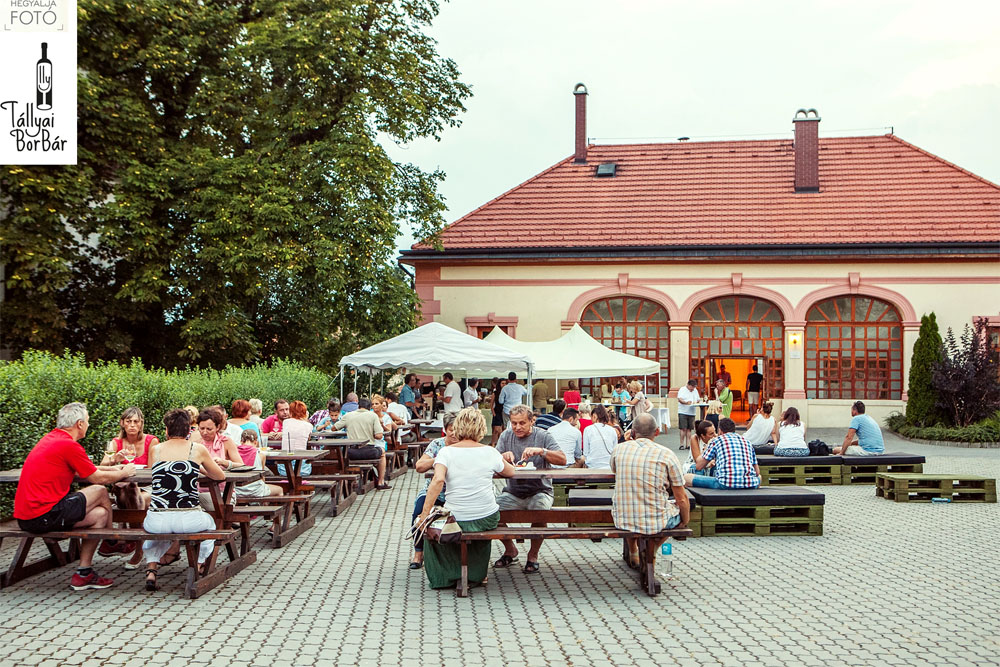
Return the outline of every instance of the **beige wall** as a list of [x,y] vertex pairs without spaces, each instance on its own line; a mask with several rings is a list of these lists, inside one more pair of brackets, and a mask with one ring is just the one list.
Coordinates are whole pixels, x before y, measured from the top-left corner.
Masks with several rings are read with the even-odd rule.
[[[958,332],[977,315],[1000,315],[1000,264],[989,262],[872,262],[832,263],[765,264],[590,263],[573,265],[442,266],[439,277],[422,284],[418,273],[418,290],[439,302],[440,314],[433,319],[465,332],[465,317],[517,317],[516,338],[529,341],[551,340],[562,334],[564,321],[577,319],[582,295],[595,290],[600,297],[627,294],[669,302],[682,316],[684,304],[702,300],[697,293],[712,289],[709,299],[736,292],[769,298],[795,311],[786,314],[786,322],[804,319],[804,300],[819,289],[846,295],[853,291],[897,302],[905,321],[909,307],[915,319],[904,327],[904,387],[919,316],[934,310],[943,333],[950,326]],[[851,401],[790,399],[813,426],[840,426],[846,423]],[[687,332],[680,326],[671,329],[671,390],[675,390],[687,377]],[[786,359],[786,389],[802,390],[802,362]],[[902,401],[873,402],[871,415],[880,420],[891,411],[905,406]],[[672,400],[674,420],[676,425],[676,402]]]

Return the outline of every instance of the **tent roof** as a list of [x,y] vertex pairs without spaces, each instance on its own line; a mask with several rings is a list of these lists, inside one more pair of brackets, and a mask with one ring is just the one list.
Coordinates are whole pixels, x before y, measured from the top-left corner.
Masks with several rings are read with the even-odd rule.
[[657,375],[660,371],[660,365],[657,361],[626,354],[609,349],[586,333],[580,326],[576,324],[559,339],[542,342],[527,342],[514,339],[496,327],[483,339],[512,351],[524,353],[534,361],[533,377],[548,378],[606,377],[616,375]]
[[525,373],[531,367],[531,360],[527,355],[481,340],[437,322],[432,322],[342,358],[339,366],[352,366],[367,370],[385,370],[406,367],[408,371],[420,374],[436,374],[443,371],[464,372],[471,374],[506,373],[511,371]]

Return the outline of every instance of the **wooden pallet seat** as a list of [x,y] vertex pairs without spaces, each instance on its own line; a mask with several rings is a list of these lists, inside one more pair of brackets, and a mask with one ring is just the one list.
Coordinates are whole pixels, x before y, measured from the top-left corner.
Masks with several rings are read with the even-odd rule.
[[756,489],[737,490],[697,488],[688,489],[700,505],[692,511],[689,526],[693,531],[695,537],[707,537],[720,535],[753,536],[784,535],[822,535],[824,493],[799,487],[763,487]]

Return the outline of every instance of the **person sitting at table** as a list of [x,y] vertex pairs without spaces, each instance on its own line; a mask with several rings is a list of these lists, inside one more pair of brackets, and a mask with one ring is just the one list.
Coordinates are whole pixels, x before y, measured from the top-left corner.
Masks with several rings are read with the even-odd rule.
[[[512,407],[509,415],[510,427],[501,434],[496,450],[510,465],[525,461],[532,463],[537,470],[566,465],[566,456],[549,433],[533,426],[534,416],[529,406],[519,404]],[[511,479],[497,500],[501,510],[522,510],[551,509],[553,501],[553,490],[551,481],[546,479]],[[532,540],[523,571],[527,574],[539,572],[538,556],[543,539]],[[506,551],[493,565],[498,568],[506,568],[517,560],[518,551],[513,540],[502,540]],[[539,523],[532,526],[545,527],[546,523]]]
[[579,427],[582,435],[585,433],[587,428],[593,424],[592,413],[593,408],[590,402],[585,401],[580,403],[578,408],[579,416]]
[[383,429],[384,439],[388,442],[395,442],[395,432],[399,426],[396,422],[397,418],[386,410],[387,403],[382,396],[376,394],[372,396],[372,410],[380,419]]
[[384,434],[380,419],[374,412],[370,411],[371,403],[368,399],[358,399],[358,409],[342,416],[334,425],[335,430],[346,429],[348,439],[367,441],[367,445],[360,447],[349,447],[347,451],[348,460],[371,460],[378,459],[378,477],[377,490],[386,490],[392,487],[385,482],[386,459]]
[[722,489],[743,489],[758,488],[760,484],[760,474],[756,456],[753,448],[743,436],[736,433],[736,425],[732,419],[724,418],[720,420],[720,434],[711,440],[706,450],[696,460],[696,470],[703,470],[711,461],[715,461],[714,475],[702,475],[686,474],[686,486]]
[[[243,464],[249,466],[258,471],[265,471],[267,451],[261,448],[261,442],[258,438],[257,430],[245,429],[242,434],[238,448]],[[244,485],[238,485],[234,487],[236,497],[252,497],[256,498],[283,495],[283,488],[277,485],[267,484],[261,479]]]
[[256,398],[249,399],[250,409],[249,419],[260,427],[263,423],[262,412],[263,407],[261,399]]
[[400,428],[398,433],[401,443],[404,439],[411,440],[416,440],[416,434],[413,428],[407,426],[410,419],[410,414],[408,408],[397,400],[397,394],[390,391],[385,394],[385,399],[387,403],[386,410],[396,418],[394,420]]
[[535,420],[534,426],[539,429],[546,430],[562,422],[562,414],[566,407],[566,402],[561,399],[557,399],[552,406],[552,412],[538,416]]
[[[38,535],[48,532],[82,528],[106,529],[112,527],[112,510],[110,496],[105,486],[133,476],[135,472],[134,464],[119,466],[95,466],[79,443],[89,429],[89,413],[83,403],[71,403],[62,407],[57,415],[55,428],[39,440],[25,459],[15,493],[13,514],[21,530]],[[104,589],[113,585],[113,580],[99,576],[92,568],[93,557],[98,545],[97,539],[83,539],[80,548],[79,565],[70,582],[73,590]],[[71,491],[71,486],[77,477],[90,484],[75,492]],[[187,435],[189,419],[186,412],[184,434]]]
[[[433,469],[434,461],[441,448],[454,443],[453,423],[456,415],[452,413],[446,413],[442,419],[442,437],[432,440],[414,466],[415,471],[421,475]],[[416,497],[410,525],[415,523],[417,518],[423,510],[425,497],[432,479],[427,478],[423,487]],[[422,567],[423,559],[423,538],[414,541],[414,554],[408,569],[418,569]],[[445,495],[446,489],[442,488],[434,504],[443,506],[445,502]]]
[[221,404],[216,404],[209,407],[222,415],[222,423],[219,428],[231,438],[234,442],[239,443],[243,429],[237,425],[230,422],[226,409]]
[[587,468],[609,468],[610,460],[614,447],[619,443],[619,432],[610,423],[613,418],[605,406],[599,404],[594,406],[592,412],[594,421],[592,425],[584,430],[582,440],[583,459]]
[[800,417],[799,411],[794,407],[789,407],[783,413],[780,423],[773,427],[774,455],[779,456],[803,457],[809,456],[810,451],[805,439],[806,428]]
[[[655,535],[665,530],[686,526],[689,519],[689,505],[680,463],[670,449],[659,445],[653,440],[659,433],[658,425],[652,415],[644,413],[636,417],[632,426],[634,438],[616,446],[609,465],[616,475],[611,513],[616,527],[644,535]],[[630,566],[636,570],[640,564],[637,538],[627,538]],[[655,550],[666,538],[653,544]]]
[[[227,469],[233,466],[244,465],[239,453],[237,443],[221,430],[223,419],[222,412],[216,409],[208,408],[200,412],[198,416],[198,425],[201,441],[218,466],[223,469]],[[201,506],[208,511],[214,511],[214,504],[206,486],[200,489]]]
[[577,388],[577,383],[573,380],[568,380],[568,388],[564,393],[562,398],[566,405],[566,406],[577,409],[581,401],[581,395]]
[[249,401],[242,399],[238,399],[232,402],[231,408],[232,416],[228,421],[230,425],[238,426],[241,430],[239,441],[242,441],[242,431],[251,430],[255,432],[257,442],[263,442],[263,435],[258,424],[250,420],[251,407]]
[[327,415],[316,423],[314,428],[314,432],[328,432],[333,430],[333,425],[340,417],[340,411],[341,403],[336,399],[331,399],[327,406]]
[[340,412],[341,416],[345,415],[358,409],[359,403],[358,394],[352,391],[347,394],[345,402],[341,406]]
[[[313,431],[312,425],[308,420],[308,410],[306,404],[299,400],[294,400],[289,407],[289,418],[284,420],[282,427],[281,449],[284,451],[307,450],[309,436]],[[299,475],[304,476],[310,475],[312,471],[311,464],[306,461],[302,461]],[[284,475],[284,464],[278,464],[278,475]]]
[[[318,424],[328,418],[332,414],[339,414],[339,409],[340,403],[338,398],[331,397],[328,401],[327,405],[325,409],[318,410],[309,417],[308,421],[313,425],[314,429],[318,426]],[[332,412],[334,407],[336,407],[337,411],[336,413]]]
[[289,417],[289,402],[285,399],[277,399],[274,404],[274,413],[264,420],[260,427],[262,434],[270,440],[280,440],[284,421]]
[[700,457],[707,446],[715,437],[717,433],[713,423],[707,419],[695,422],[694,429],[689,441],[689,455],[683,467],[683,472],[699,475],[707,475],[712,474],[712,469],[715,465],[714,461],[709,463],[706,467],[700,470],[696,469],[696,459]]
[[612,409],[607,411],[608,415],[608,425],[615,430],[617,437],[616,442],[620,443],[625,440],[625,429],[624,427],[618,418],[616,410]]
[[[511,450],[502,455],[499,450],[479,442],[488,431],[482,412],[474,408],[465,408],[456,415],[452,428],[454,443],[440,449],[434,460],[434,474],[426,494],[419,520],[424,520],[435,505],[442,490],[447,487],[449,509],[463,531],[476,532],[495,529],[498,525],[503,501],[495,496],[493,482],[494,475],[509,478],[515,476]],[[424,560],[429,587],[433,589],[453,587],[462,577],[461,544],[444,544],[428,540],[424,544],[425,549]],[[475,541],[467,544],[467,578],[470,584],[486,583],[491,549],[490,541]],[[530,424],[531,409],[526,406],[517,406],[510,416],[512,426],[519,417]],[[507,565],[516,559],[504,556]]]
[[561,413],[562,421],[557,425],[550,427],[547,431],[552,437],[566,456],[567,462],[566,466],[552,466],[556,467],[582,467],[584,463],[582,444],[582,434],[579,427],[579,413],[575,408],[567,407]]
[[[169,411],[164,418],[167,440],[155,446],[151,452],[152,490],[150,506],[143,524],[143,529],[150,533],[191,533],[216,529],[214,517],[201,509],[197,482],[201,469],[212,480],[223,481],[226,475],[205,445],[187,441],[189,417],[184,409]],[[172,543],[168,540],[148,540],[142,545],[147,562],[146,590],[157,591],[157,573],[161,560],[167,555]],[[206,540],[199,543],[198,564],[204,564],[212,554],[215,540]],[[211,441],[203,431],[203,436],[207,442]]]
[[190,420],[190,433],[188,439],[193,442],[201,442],[201,436],[198,427],[198,416],[200,411],[195,405],[188,405],[183,408],[189,414]]

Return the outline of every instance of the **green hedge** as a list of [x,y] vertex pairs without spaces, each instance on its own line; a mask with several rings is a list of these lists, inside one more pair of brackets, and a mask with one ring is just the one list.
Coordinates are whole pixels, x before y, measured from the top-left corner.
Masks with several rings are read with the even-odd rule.
[[946,426],[939,423],[933,426],[921,427],[908,424],[905,415],[897,413],[890,415],[886,420],[886,425],[893,431],[905,437],[926,440],[976,443],[987,442],[1000,442],[1000,410],[991,417],[966,427],[958,427]]
[[[145,369],[138,360],[127,366],[112,362],[86,363],[82,355],[67,354],[61,357],[41,352],[28,352],[20,360],[0,364],[0,470],[19,467],[34,444],[53,427],[58,410],[67,403],[77,401],[87,404],[90,415],[90,428],[82,443],[94,460],[98,461],[107,441],[117,434],[120,415],[126,407],[138,405],[145,415],[145,431],[163,437],[162,417],[168,410],[190,404],[201,406],[216,404],[229,405],[238,398],[261,398],[267,415],[274,399],[303,400],[311,411],[324,407],[328,398],[339,389],[330,385],[332,378],[316,369],[285,361],[215,371],[190,369],[169,371]],[[12,514],[13,485],[0,485],[0,517]]]

